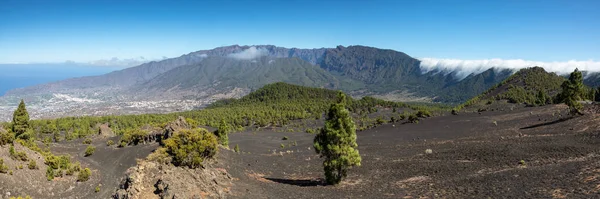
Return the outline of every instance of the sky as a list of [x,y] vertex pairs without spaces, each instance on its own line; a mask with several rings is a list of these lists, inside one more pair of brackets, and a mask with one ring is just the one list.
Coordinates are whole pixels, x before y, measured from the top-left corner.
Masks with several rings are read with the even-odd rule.
[[401,51],[418,58],[471,60],[500,59],[513,60],[518,59],[545,62],[588,61],[600,61],[600,0],[513,0],[491,1],[473,0],[439,1],[423,0],[415,1],[403,0],[381,1],[376,0],[362,1],[301,1],[297,0],[283,1],[268,0],[264,1],[183,1],[71,0],[0,0],[0,63],[32,63],[73,61],[78,62],[88,62],[116,57],[123,59],[143,57],[147,59],[158,59],[164,57],[175,57],[195,51],[236,44],[244,45],[269,44],[285,47],[309,48],[332,47],[339,45],[364,45]]

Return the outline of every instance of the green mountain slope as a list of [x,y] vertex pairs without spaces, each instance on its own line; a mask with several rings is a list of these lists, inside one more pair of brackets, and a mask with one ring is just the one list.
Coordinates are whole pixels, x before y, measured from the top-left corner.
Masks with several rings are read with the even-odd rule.
[[[523,68],[503,81],[485,92],[469,100],[461,106],[469,106],[482,103],[487,103],[491,100],[506,100],[510,103],[524,103],[532,105],[551,103],[553,97],[559,93],[561,89],[560,85],[567,79],[554,73],[546,72],[542,67]],[[543,96],[539,95],[543,92]]]
[[140,87],[161,91],[174,89],[178,90],[201,89],[205,88],[220,89],[235,87],[240,87],[252,89],[256,89],[268,84],[276,82],[285,82],[299,85],[315,87],[338,88],[342,85],[354,85],[361,86],[359,82],[354,81],[341,77],[337,77],[318,67],[298,58],[273,58],[265,56],[254,60],[242,60],[225,57],[209,57],[198,64],[179,67],[160,75]]

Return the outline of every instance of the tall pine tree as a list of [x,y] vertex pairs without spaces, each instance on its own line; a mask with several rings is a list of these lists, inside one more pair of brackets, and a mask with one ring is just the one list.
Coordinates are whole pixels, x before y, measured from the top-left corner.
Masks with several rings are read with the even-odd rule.
[[17,138],[26,139],[30,138],[27,134],[29,127],[29,119],[30,121],[29,115],[26,109],[25,104],[23,100],[21,100],[18,106],[18,107],[13,114],[13,117],[12,130]]
[[228,135],[229,131],[230,131],[228,126],[224,119],[222,119],[219,125],[217,130],[214,133],[216,136],[218,140],[219,144],[224,145],[222,146],[228,147]]
[[314,140],[314,147],[316,151],[320,156],[325,158],[323,163],[326,180],[329,184],[338,184],[347,174],[348,169],[354,166],[360,166],[361,161],[361,157],[357,149],[358,145],[356,142],[356,128],[348,110],[346,108],[346,97],[342,92],[338,92],[338,102],[331,105],[324,128],[317,134]]
[[583,107],[578,101],[583,99],[585,94],[583,83],[583,79],[582,74],[577,68],[570,75],[569,79],[561,84],[562,91],[560,95],[563,102],[568,105],[571,111],[571,114],[577,114],[582,115],[581,111]]

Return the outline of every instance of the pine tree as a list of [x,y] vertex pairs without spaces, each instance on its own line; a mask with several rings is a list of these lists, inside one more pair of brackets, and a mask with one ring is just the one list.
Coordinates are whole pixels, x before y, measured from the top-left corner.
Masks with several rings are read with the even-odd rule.
[[224,146],[228,146],[228,138],[229,128],[227,124],[224,119],[222,119],[219,125],[217,130],[214,133],[217,137],[219,144],[223,145]]
[[584,91],[583,80],[582,73],[576,68],[570,75],[569,79],[561,84],[562,91],[560,95],[563,102],[568,105],[571,110],[571,114],[577,114],[582,115],[581,111],[583,107],[578,101],[583,99]]
[[25,104],[23,100],[21,100],[18,106],[13,115],[13,119],[12,130],[17,138],[26,139],[28,139],[29,135],[27,133],[29,129],[29,119],[30,121],[29,115],[26,109]]
[[356,128],[348,110],[346,108],[346,97],[342,92],[338,92],[338,102],[331,105],[329,110],[327,119],[324,126],[314,140],[314,147],[316,151],[320,156],[325,158],[323,163],[326,180],[329,184],[338,184],[347,174],[347,170],[353,166],[360,166],[361,160],[356,141]]

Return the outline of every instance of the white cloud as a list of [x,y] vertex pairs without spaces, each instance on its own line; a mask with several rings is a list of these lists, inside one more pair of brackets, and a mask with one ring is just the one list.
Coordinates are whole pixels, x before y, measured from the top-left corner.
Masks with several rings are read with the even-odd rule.
[[510,60],[496,59],[474,60],[445,59],[427,58],[420,58],[421,64],[420,66],[423,73],[434,71],[440,71],[447,73],[456,72],[455,74],[457,78],[462,79],[473,73],[478,74],[491,68],[502,69],[510,69],[517,70],[523,68],[538,66],[542,67],[549,72],[554,72],[558,74],[567,74],[571,72],[576,68],[582,71],[596,72],[600,72],[600,62],[595,62],[591,60],[587,61],[578,61],[574,60],[563,62],[549,62],[531,61],[519,59]]
[[240,52],[234,53],[229,54],[228,57],[232,57],[232,58],[245,60],[254,59],[259,57],[268,55],[268,51],[267,50],[263,48],[257,48],[253,46]]

